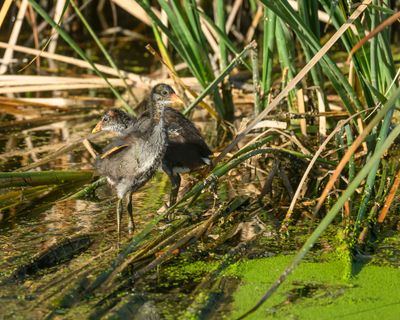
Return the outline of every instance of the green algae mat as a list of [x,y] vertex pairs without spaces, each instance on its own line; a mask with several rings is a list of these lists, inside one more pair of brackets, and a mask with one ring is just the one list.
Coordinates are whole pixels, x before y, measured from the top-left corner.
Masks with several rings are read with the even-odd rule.
[[[331,259],[334,261],[324,262],[303,262],[283,284],[277,292],[258,310],[246,319],[367,319],[394,320],[400,319],[400,268],[366,264],[354,271],[352,277],[346,279],[344,263],[339,260]],[[252,307],[265,292],[294,257],[290,256],[276,256],[268,258],[248,260],[232,266],[227,273],[241,277],[241,283],[233,295],[233,301],[232,312],[228,318],[235,319]]]

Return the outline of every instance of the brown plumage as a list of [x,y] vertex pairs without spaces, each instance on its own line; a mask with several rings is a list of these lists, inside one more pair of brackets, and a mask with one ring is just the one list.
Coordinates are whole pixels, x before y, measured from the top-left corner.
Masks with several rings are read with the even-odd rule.
[[[190,120],[185,117],[178,111],[166,106],[164,115],[165,121],[165,125],[167,129],[168,145],[162,161],[162,167],[169,177],[172,185],[169,204],[172,205],[176,202],[181,180],[180,173],[189,172],[197,169],[202,166],[212,164],[210,158],[212,153],[199,132]],[[97,125],[94,131],[100,131],[100,130],[117,132],[124,135],[131,127],[135,127],[139,130],[145,130],[151,118],[151,107],[148,100],[147,105],[147,110],[136,119],[120,109],[115,108],[107,111],[104,115],[102,119]]]
[[[108,182],[116,189],[118,197],[117,212],[117,217],[118,235],[120,232],[120,226],[122,211],[122,201],[125,196],[128,202],[127,207],[130,219],[130,229],[134,229],[134,224],[132,212],[132,193],[145,184],[154,174],[160,165],[164,156],[167,146],[167,136],[166,132],[164,111],[166,107],[176,102],[178,98],[170,86],[161,84],[154,87],[150,95],[149,110],[149,116],[146,123],[135,123],[126,130],[116,139],[106,146],[102,155],[98,156],[96,160],[96,168],[99,173],[107,178]],[[107,123],[108,119],[103,117],[103,122]]]

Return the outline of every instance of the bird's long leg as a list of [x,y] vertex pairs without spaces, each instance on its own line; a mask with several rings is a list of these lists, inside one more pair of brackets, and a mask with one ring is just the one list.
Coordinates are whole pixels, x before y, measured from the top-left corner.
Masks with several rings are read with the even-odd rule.
[[212,210],[214,210],[219,199],[218,192],[218,177],[213,174],[210,174],[208,178],[205,180],[205,184],[208,185],[208,188],[211,193],[212,193],[213,197],[213,205]]
[[271,170],[266,179],[265,183],[261,192],[258,200],[261,201],[266,194],[269,193],[272,200],[272,187],[273,179],[279,172],[280,162],[277,160],[273,162],[273,165]]
[[129,217],[129,221],[128,230],[130,234],[134,232],[135,228],[135,225],[133,217],[133,213],[132,196],[132,192],[128,192],[127,195],[127,209]]
[[181,182],[181,178],[179,174],[177,173],[170,176],[171,184],[171,189],[170,196],[169,207],[173,206],[176,203],[179,190]]
[[172,168],[171,168],[165,164],[163,164],[162,167],[164,172],[166,172],[171,182],[171,186],[170,197],[168,206],[170,207],[174,205],[176,202],[181,182],[181,178],[179,174],[178,173],[174,173]]
[[284,173],[283,169],[280,169],[279,172],[279,174],[283,182],[285,188],[288,193],[290,200],[292,200],[294,196],[294,191],[289,179],[285,172]]
[[118,244],[120,241],[121,227],[121,223],[123,208],[123,198],[119,198],[117,204],[117,210],[116,208],[117,214],[117,226],[118,240]]

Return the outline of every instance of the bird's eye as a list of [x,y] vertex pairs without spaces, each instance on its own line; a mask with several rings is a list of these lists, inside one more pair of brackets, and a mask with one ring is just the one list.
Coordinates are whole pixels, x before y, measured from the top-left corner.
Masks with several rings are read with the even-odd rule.
[[104,122],[108,122],[109,118],[108,116],[104,116],[103,119]]
[[163,97],[164,96],[165,97],[169,95],[167,94],[169,94],[167,90],[163,90],[161,93]]

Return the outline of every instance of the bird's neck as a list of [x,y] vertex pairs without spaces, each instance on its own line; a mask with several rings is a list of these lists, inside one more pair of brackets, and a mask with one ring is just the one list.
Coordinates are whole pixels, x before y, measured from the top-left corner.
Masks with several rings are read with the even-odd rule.
[[125,112],[124,111],[123,115],[120,120],[123,127],[126,129],[130,127],[135,123],[136,119],[136,118]]
[[140,156],[143,160],[140,170],[142,173],[141,177],[138,179],[137,186],[139,187],[144,184],[155,171],[160,167],[167,148],[167,131],[164,119],[164,108],[159,109],[159,110],[157,119],[152,118],[152,127],[153,129],[149,132],[149,136],[147,138],[146,147],[141,150]]
[[155,139],[159,140],[158,143],[159,145],[164,144],[166,144],[166,131],[167,131],[165,123],[165,118],[164,116],[165,112],[165,108],[163,107],[157,107],[159,108],[154,108],[151,112],[153,113],[152,114],[153,135]]
[[164,106],[160,108],[157,108],[152,119],[153,123],[153,132],[151,135],[150,140],[153,140],[149,143],[153,144],[154,148],[156,151],[158,160],[161,161],[165,153],[167,145],[167,130],[164,117],[165,110]]
[[153,103],[149,101],[147,106],[147,110],[149,110],[150,115],[154,125],[156,125],[160,122],[165,110],[165,107],[162,107],[158,105],[154,105],[158,103],[157,102],[153,102]]

